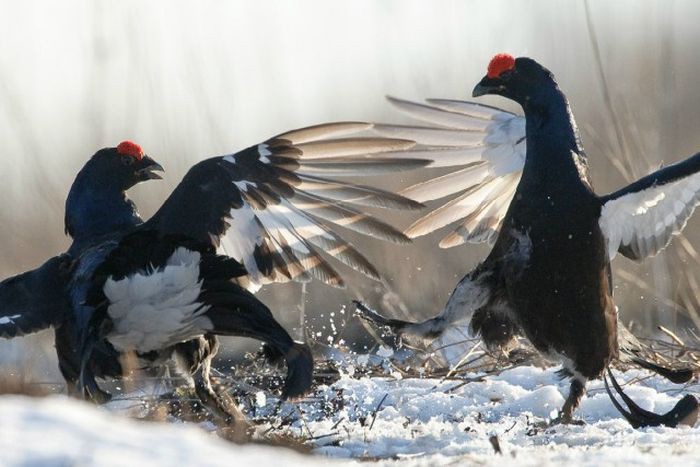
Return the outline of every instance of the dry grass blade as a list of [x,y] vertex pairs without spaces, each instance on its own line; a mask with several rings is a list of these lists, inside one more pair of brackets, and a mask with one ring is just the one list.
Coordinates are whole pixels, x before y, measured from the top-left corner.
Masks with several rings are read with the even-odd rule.
[[384,402],[387,398],[389,393],[385,393],[385,394],[376,407],[372,414],[372,420],[369,429],[371,431],[374,425],[376,418],[377,414]]
[[657,329],[667,335],[675,342],[680,346],[685,347],[685,343],[674,333],[670,330],[663,326],[659,325]]

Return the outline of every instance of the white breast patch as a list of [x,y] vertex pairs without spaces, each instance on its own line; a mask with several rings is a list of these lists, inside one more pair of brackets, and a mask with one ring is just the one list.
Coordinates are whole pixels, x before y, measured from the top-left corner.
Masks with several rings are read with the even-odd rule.
[[114,324],[112,331],[106,337],[118,351],[134,350],[140,352],[147,352],[164,348],[199,336],[212,327],[211,321],[203,315],[209,307],[197,302],[202,283],[199,279],[200,253],[179,247],[167,261],[165,266],[157,270],[140,271],[120,280],[107,279],[103,290],[110,303],[107,311]]

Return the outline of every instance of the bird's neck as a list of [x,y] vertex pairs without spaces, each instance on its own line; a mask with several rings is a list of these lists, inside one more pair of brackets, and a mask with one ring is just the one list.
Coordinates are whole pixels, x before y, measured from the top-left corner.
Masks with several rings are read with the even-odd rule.
[[538,184],[571,185],[583,185],[590,189],[587,164],[585,156],[575,121],[567,100],[557,86],[543,90],[543,95],[537,96],[523,105],[526,119],[526,151],[527,155],[523,176],[535,178]]
[[77,242],[132,227],[141,223],[142,221],[134,204],[127,196],[125,191],[110,181],[99,183],[81,171],[70,190],[66,203],[65,216],[65,224],[66,232]]

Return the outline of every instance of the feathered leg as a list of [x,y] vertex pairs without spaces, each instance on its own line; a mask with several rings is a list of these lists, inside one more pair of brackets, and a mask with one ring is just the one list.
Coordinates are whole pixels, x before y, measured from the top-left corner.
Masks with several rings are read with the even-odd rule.
[[561,423],[568,424],[582,424],[583,422],[579,420],[575,420],[573,416],[574,412],[578,407],[582,398],[585,393],[585,387],[586,381],[573,377],[570,387],[569,394],[560,413],[559,420]]
[[228,425],[232,425],[245,420],[245,417],[232,399],[225,393],[221,394],[215,391],[212,386],[210,377],[211,363],[211,357],[207,357],[202,363],[200,369],[194,376],[195,392],[202,403],[210,412],[222,420]]

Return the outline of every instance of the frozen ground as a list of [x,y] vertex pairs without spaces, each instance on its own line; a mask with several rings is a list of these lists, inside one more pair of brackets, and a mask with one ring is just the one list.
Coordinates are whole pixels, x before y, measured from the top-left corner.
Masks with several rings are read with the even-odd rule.
[[[8,395],[0,398],[0,465],[13,465],[245,465],[254,462],[263,465],[327,464],[330,456],[340,465],[359,460],[379,460],[382,464],[423,465],[474,463],[493,464],[543,465],[568,462],[578,465],[622,464],[657,465],[661,462],[700,466],[700,427],[632,429],[616,412],[599,382],[593,382],[579,412],[586,426],[560,426],[538,431],[532,423],[553,416],[561,405],[567,388],[556,376],[554,369],[520,367],[469,384],[434,379],[356,378],[345,376],[331,386],[322,386],[304,403],[279,407],[274,397],[260,393],[254,399],[257,405],[253,418],[272,420],[257,427],[260,434],[269,430],[290,433],[311,443],[315,457],[305,457],[287,450],[262,446],[239,446],[217,439],[208,426],[178,423],[164,424],[130,420],[122,415],[130,410],[115,403],[109,411],[55,396],[40,400]],[[624,388],[644,408],[659,412],[669,410],[678,398],[678,387],[636,371],[619,374],[619,380],[636,382]],[[502,454],[495,454],[491,437],[497,437]],[[697,382],[684,390],[698,393]]]

